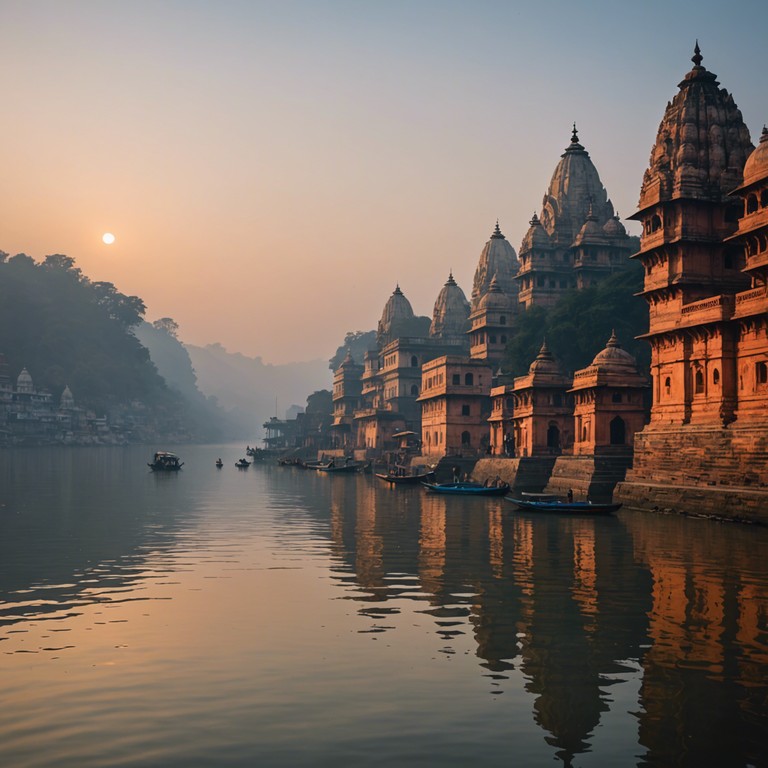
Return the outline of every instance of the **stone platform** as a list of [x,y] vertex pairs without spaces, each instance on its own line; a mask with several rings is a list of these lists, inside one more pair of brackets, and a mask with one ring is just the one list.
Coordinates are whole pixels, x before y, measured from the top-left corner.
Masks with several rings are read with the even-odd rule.
[[763,523],[768,525],[768,422],[764,424],[739,428],[735,423],[727,427],[686,425],[675,428],[654,429],[647,427],[635,436],[634,467],[627,472],[626,479],[616,487],[615,499],[635,508]]
[[616,484],[624,479],[628,468],[632,463],[632,455],[599,455],[561,456],[556,459],[550,478],[543,491],[565,497],[571,489],[575,500],[591,500],[597,502],[611,502]]

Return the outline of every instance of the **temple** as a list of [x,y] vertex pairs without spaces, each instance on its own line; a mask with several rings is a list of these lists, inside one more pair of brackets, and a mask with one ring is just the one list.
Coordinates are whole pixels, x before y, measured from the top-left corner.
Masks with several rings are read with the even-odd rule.
[[641,188],[638,210],[633,217],[644,226],[638,258],[646,271],[642,295],[648,303],[653,403],[648,426],[636,436],[634,466],[617,490],[619,498],[632,505],[749,518],[768,504],[768,415],[765,408],[768,397],[767,278],[768,168],[768,139],[765,134],[754,152],[749,132],[732,97],[703,65],[697,43],[691,71],[686,74],[662,119]]
[[[733,98],[704,66],[697,43],[692,68],[683,79],[660,124],[633,218],[643,226],[640,239],[627,233],[576,130],[556,166],[539,213],[533,215],[517,255],[497,223],[478,260],[469,301],[450,273],[434,304],[432,318],[417,316],[398,284],[387,301],[378,324],[375,346],[357,363],[349,354],[334,375],[334,450],[385,461],[406,443],[429,462],[467,460],[478,478],[499,475],[518,490],[571,493],[596,500],[615,496],[629,506],[760,520],[768,506],[768,129],[756,149]],[[633,258],[645,269],[640,297],[649,307],[650,371],[641,370],[613,333],[589,365],[574,372],[563,370],[544,342],[526,375],[512,377],[503,373],[505,355],[521,313],[533,307],[553,308],[568,291],[588,289],[626,266]]]
[[526,308],[533,306],[553,306],[564,293],[573,288],[589,287],[622,267],[636,246],[636,238],[630,238],[615,212],[595,166],[579,138],[574,124],[571,140],[555,169],[539,215],[534,214],[520,249],[520,268],[516,276],[519,286],[519,302]]

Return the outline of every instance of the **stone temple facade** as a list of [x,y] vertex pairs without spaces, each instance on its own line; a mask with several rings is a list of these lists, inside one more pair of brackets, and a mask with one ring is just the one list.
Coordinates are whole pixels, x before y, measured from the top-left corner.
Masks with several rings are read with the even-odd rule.
[[635,438],[634,466],[616,492],[628,504],[704,514],[768,519],[768,281],[768,135],[754,152],[751,137],[731,94],[720,88],[715,74],[706,70],[697,44],[691,70],[685,76],[663,116],[641,189],[638,211],[632,216],[644,225],[638,258],[645,268],[644,297],[648,303],[653,403],[650,422]]

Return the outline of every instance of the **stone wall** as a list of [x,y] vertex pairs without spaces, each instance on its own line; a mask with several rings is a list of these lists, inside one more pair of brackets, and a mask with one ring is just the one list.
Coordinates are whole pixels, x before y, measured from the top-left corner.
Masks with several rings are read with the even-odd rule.
[[643,509],[768,523],[768,423],[739,428],[735,423],[726,428],[715,426],[683,426],[673,429],[655,430],[648,427],[636,436],[634,467],[627,472],[626,480],[616,488],[616,498],[629,506]]
[[597,502],[611,502],[616,484],[623,480],[632,461],[631,455],[615,456],[587,455],[589,456],[559,456],[554,465],[551,476],[544,490],[565,498],[569,490],[573,490],[574,500],[589,500]]

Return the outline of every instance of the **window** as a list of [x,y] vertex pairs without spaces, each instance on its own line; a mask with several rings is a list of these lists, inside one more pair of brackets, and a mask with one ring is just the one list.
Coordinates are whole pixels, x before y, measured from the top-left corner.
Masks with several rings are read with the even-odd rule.
[[466,373],[465,378],[465,385],[473,385],[474,381],[472,373]]
[[453,374],[452,379],[452,384],[455,385],[460,385],[461,381],[461,379],[460,374],[456,373],[458,374]]
[[768,207],[768,190],[764,190],[761,192],[760,199],[760,204],[762,208]]
[[654,232],[658,231],[661,228],[662,224],[661,218],[658,215],[654,215],[651,220],[651,231]]
[[499,319],[499,324],[502,325],[506,325],[507,321],[507,319],[505,315],[501,315]]
[[462,446],[471,446],[471,436],[469,431],[464,431],[461,435],[461,442]]
[[467,404],[465,404],[461,406],[461,415],[464,416],[469,416],[470,414],[470,406]]
[[665,388],[665,393],[668,397],[669,396],[671,392],[671,381],[670,377],[666,377],[664,386]]
[[414,385],[411,386],[410,393],[413,396],[418,396],[419,393],[418,386],[414,384]]
[[622,397],[621,393],[617,392],[613,393],[612,394],[612,402],[615,403],[621,403],[622,401]]
[[418,359],[415,355],[411,357],[411,367],[418,367],[419,363],[418,364]]
[[746,210],[747,214],[755,213],[758,207],[758,203],[756,195],[752,194],[748,196],[746,204]]
[[507,336],[503,334],[501,336],[501,343],[506,344],[507,342]]
[[695,374],[695,384],[694,388],[695,394],[700,394],[704,392],[704,379],[703,374],[701,370],[697,370]]
[[713,383],[714,385],[718,385],[720,380],[720,376],[719,371],[716,367],[713,371]]
[[495,334],[491,334],[489,337],[489,342],[492,344],[496,344],[496,338]]
[[768,364],[763,361],[756,363],[756,380],[758,384],[763,385],[768,383]]

